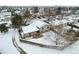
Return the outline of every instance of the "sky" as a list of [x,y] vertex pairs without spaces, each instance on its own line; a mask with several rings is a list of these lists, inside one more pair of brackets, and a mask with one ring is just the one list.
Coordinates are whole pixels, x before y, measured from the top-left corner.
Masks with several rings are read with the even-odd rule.
[[67,6],[79,6],[79,4],[78,0],[0,0],[0,7],[1,5],[5,5],[8,6],[6,5],[13,6],[53,6],[51,5],[55,6],[53,5],[62,6],[60,5]]

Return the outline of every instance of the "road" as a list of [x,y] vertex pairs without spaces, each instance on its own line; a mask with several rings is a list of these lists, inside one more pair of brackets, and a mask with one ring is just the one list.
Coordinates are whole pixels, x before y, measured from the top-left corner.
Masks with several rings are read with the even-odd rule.
[[15,37],[12,37],[12,40],[13,44],[20,53],[21,54],[28,54],[20,47],[19,47],[15,39]]
[[12,42],[13,30],[14,29],[9,29],[9,31],[5,33],[0,33],[0,52],[3,54],[19,54],[19,53],[15,47],[14,46]]

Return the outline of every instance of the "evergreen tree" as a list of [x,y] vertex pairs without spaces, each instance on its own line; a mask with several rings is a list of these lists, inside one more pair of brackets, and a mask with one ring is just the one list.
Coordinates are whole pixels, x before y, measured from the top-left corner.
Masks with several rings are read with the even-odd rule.
[[0,32],[7,32],[8,30],[8,29],[5,24],[1,24],[0,27]]
[[20,28],[23,22],[23,21],[21,16],[16,14],[11,20],[12,24],[13,27],[16,28]]

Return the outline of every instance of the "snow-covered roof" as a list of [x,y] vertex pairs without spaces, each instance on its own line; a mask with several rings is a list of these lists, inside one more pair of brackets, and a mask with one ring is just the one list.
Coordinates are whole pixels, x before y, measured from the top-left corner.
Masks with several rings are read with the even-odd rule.
[[11,12],[3,12],[5,13],[0,13],[0,19],[4,19],[10,17],[11,17]]
[[11,12],[3,12],[5,13],[0,13],[0,15],[6,16],[4,15],[10,15],[11,17]]
[[35,21],[31,24],[30,25],[34,27],[34,26],[37,27],[41,28],[43,26],[48,24],[40,20],[36,20],[38,21]]
[[22,27],[22,29],[24,33],[28,33],[36,31],[40,30],[39,29],[30,25],[28,26],[26,26]]
[[14,12],[18,14],[22,11],[17,11],[17,10]]
[[7,9],[5,9],[0,12],[2,13],[7,12]]
[[67,23],[67,20],[63,19],[60,20],[56,19],[52,22],[52,24],[57,25],[63,24]]
[[11,21],[1,21],[0,24],[5,24],[3,23],[11,24]]
[[48,23],[46,23],[42,21],[38,20],[36,21],[35,21],[29,25],[27,26],[22,27],[22,29],[24,33],[28,33],[40,30],[37,28],[40,28],[47,24]]
[[43,21],[44,20],[48,20],[45,18],[40,18],[42,19],[36,18],[30,21],[32,21],[33,22],[39,20]]
[[62,19],[55,19],[53,22],[53,19],[51,23],[54,25],[57,25],[64,24],[69,22],[73,22],[74,21],[72,17],[71,16],[67,16]]
[[79,23],[78,23],[73,24],[79,27]]

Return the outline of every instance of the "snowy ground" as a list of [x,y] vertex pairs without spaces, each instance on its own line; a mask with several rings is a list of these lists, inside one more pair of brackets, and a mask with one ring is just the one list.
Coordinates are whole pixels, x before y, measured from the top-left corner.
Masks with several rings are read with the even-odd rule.
[[15,54],[19,53],[13,45],[12,40],[13,31],[12,33],[13,30],[11,29],[6,33],[0,33],[0,51],[4,54],[8,53],[7,54],[9,53],[10,54]]
[[38,47],[38,46],[31,45],[27,43],[23,43],[19,41],[18,33],[16,32],[15,31],[16,41],[20,47],[23,47],[21,48],[25,50],[24,51],[28,52],[26,53],[35,54],[50,54],[54,53],[52,54],[65,53],[79,53],[79,41],[75,42],[75,43],[68,47],[63,50],[59,50],[47,48]]
[[79,53],[79,41],[75,42],[75,43],[68,47],[63,50],[58,50],[54,49],[44,48],[32,45],[25,43],[19,42],[19,37],[17,31],[14,32],[11,28],[11,30],[8,30],[10,31],[5,34],[1,34],[0,32],[0,51],[2,51],[4,53],[11,54],[9,53],[14,54],[18,54],[19,53],[13,45],[12,40],[12,35],[14,34],[16,36],[16,40],[19,46],[23,49],[25,50],[23,51],[26,51],[28,53],[33,53],[42,54],[47,53],[45,54],[58,53]]
[[[13,30],[14,29],[10,29],[7,33],[3,34],[5,33],[0,33],[0,51],[4,53],[5,54],[19,54],[19,53],[13,45],[12,40],[12,35],[15,35],[16,41],[21,48],[25,50],[24,51],[28,52],[26,53],[32,53],[30,54],[35,53],[40,54],[44,54],[47,53],[45,54],[58,53],[79,53],[79,41],[75,42],[75,43],[68,47],[63,50],[59,50],[47,48],[43,48],[38,46],[31,45],[27,43],[23,43],[19,41],[19,37],[18,32]],[[48,40],[46,40],[46,44],[49,43]],[[40,42],[44,42],[42,41],[40,40]],[[52,43],[51,40],[50,42]],[[59,23],[61,23],[60,21]],[[58,21],[57,20],[57,22],[58,22]],[[62,20],[62,22],[63,22],[63,21]]]
[[[23,40],[33,42],[46,45],[54,46],[63,46],[69,43],[67,42],[69,41],[64,40],[66,39],[62,37],[52,31],[48,31],[50,32],[46,32],[42,34],[42,37],[38,38],[31,38],[21,39]],[[57,41],[58,44],[56,45],[56,39]]]

